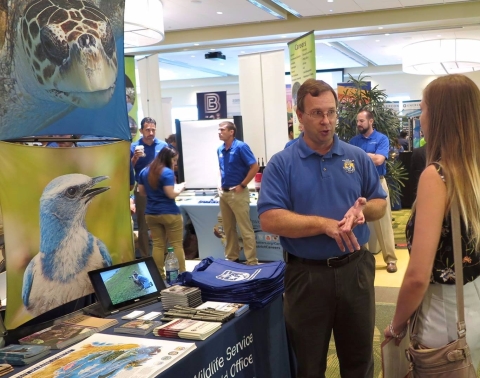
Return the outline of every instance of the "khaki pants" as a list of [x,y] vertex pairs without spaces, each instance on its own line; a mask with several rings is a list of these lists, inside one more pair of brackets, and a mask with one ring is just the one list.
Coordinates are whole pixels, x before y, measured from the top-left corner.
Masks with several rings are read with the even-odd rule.
[[392,217],[389,193],[389,190],[385,178],[381,178],[380,181],[382,187],[387,194],[387,208],[385,214],[381,219],[372,222],[368,222],[368,226],[371,227],[373,226],[382,252],[385,263],[396,262],[397,260],[395,253],[395,246],[394,235],[392,225]]
[[186,271],[185,264],[185,257],[183,247],[183,223],[182,216],[178,214],[150,215],[146,214],[145,218],[150,230],[153,242],[153,250],[152,255],[163,279],[166,277],[165,270],[165,255],[167,252],[167,240],[174,249],[174,252],[179,262],[179,269],[180,273]]
[[220,192],[219,203],[221,212],[224,231],[226,239],[225,255],[227,259],[233,261],[239,258],[240,247],[238,241],[237,224],[242,237],[244,248],[244,253],[247,260],[247,264],[254,265],[258,263],[256,251],[256,242],[252,224],[250,220],[250,203],[249,192],[246,187],[240,194],[233,191],[225,192]]

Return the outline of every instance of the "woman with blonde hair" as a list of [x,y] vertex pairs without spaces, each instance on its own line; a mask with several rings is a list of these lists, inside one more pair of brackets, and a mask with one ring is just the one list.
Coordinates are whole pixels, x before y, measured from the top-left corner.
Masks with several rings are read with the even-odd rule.
[[453,199],[457,200],[461,218],[466,334],[475,369],[479,367],[480,357],[480,250],[480,90],[474,82],[465,76],[456,74],[437,78],[425,88],[421,105],[422,112],[420,121],[426,140],[427,165],[420,177],[416,201],[406,228],[407,244],[410,254],[410,259],[399,294],[394,318],[384,332],[386,338],[392,337],[397,338],[397,345],[404,336],[409,318],[419,308],[416,340],[430,348],[441,347],[457,338],[457,318],[452,233],[450,210]]
[[167,240],[174,249],[174,252],[179,262],[179,268],[180,272],[185,272],[185,257],[183,247],[183,221],[178,207],[175,202],[175,198],[184,190],[184,183],[176,185],[174,175],[173,168],[176,163],[177,155],[176,151],[168,147],[164,147],[149,165],[141,171],[139,175],[138,188],[141,195],[147,196],[147,201],[145,213],[145,218],[151,233],[153,244],[153,250],[152,254],[156,264],[161,274],[162,278],[166,278],[164,257],[166,253]]

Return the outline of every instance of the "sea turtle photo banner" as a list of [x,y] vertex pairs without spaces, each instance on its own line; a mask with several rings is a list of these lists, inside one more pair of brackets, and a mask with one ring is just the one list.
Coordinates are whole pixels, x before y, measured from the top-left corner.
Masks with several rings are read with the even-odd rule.
[[8,7],[0,6],[0,140],[9,140],[28,136],[82,134],[118,138],[126,140],[130,139],[125,90],[123,30],[124,0],[8,0]]
[[0,142],[0,203],[2,210],[5,242],[8,301],[5,322],[7,329],[13,329],[38,316],[94,292],[86,272],[134,259],[133,237],[129,201],[129,142],[122,141],[104,145],[87,147],[56,148],[32,146]]

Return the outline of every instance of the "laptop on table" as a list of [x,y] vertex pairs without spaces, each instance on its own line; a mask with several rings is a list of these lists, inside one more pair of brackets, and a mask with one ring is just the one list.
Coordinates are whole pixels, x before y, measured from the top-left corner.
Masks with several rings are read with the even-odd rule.
[[152,257],[147,257],[91,271],[88,274],[98,302],[83,309],[84,313],[95,316],[105,317],[121,311],[138,307],[160,301],[161,297],[160,293],[166,286]]

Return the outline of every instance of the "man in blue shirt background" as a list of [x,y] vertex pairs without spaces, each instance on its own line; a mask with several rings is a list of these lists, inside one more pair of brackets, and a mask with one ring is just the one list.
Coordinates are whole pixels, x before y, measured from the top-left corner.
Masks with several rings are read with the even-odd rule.
[[228,260],[238,261],[240,249],[237,232],[237,223],[243,240],[244,252],[248,265],[254,265],[258,264],[255,235],[250,218],[250,198],[247,186],[259,170],[258,164],[249,146],[245,143],[235,138],[236,126],[232,122],[226,121],[219,124],[218,132],[220,140],[224,142],[217,150],[220,171],[219,196],[219,202],[226,241],[225,255]]
[[391,209],[389,191],[385,178],[386,172],[386,160],[388,156],[390,148],[389,140],[387,136],[373,129],[374,118],[372,113],[368,110],[362,110],[357,116],[357,127],[359,134],[350,140],[350,144],[354,145],[363,149],[372,160],[376,167],[380,178],[380,182],[387,195],[387,208],[384,216],[377,221],[371,222],[375,230],[376,236],[381,248],[384,260],[387,265],[387,272],[394,273],[397,271],[395,249],[394,233],[393,233]]
[[309,79],[299,88],[296,113],[304,128],[303,134],[296,143],[273,156],[266,167],[262,179],[262,187],[258,203],[258,211],[262,230],[279,235],[287,263],[285,279],[284,311],[287,331],[297,362],[296,377],[324,377],[330,340],[333,331],[342,377],[352,377],[373,378],[373,337],[375,322],[375,294],[374,289],[375,261],[373,255],[360,247],[369,240],[369,230],[364,221],[378,219],[383,216],[386,204],[386,195],[379,184],[379,178],[371,159],[360,149],[339,140],[335,132],[338,102],[335,91],[326,83],[320,80]]
[[[148,116],[141,120],[141,126],[140,131],[143,137],[131,144],[131,161],[135,171],[135,181],[138,182],[138,176],[142,169],[152,162],[155,157],[167,144],[163,141],[161,141],[155,137],[156,129],[156,121]],[[148,231],[148,227],[145,218],[146,198],[138,193],[138,189],[135,188],[134,193],[135,199],[136,215],[138,231],[138,244],[141,257],[148,257],[150,254],[150,249]],[[143,151],[135,148],[138,146],[143,146]]]

